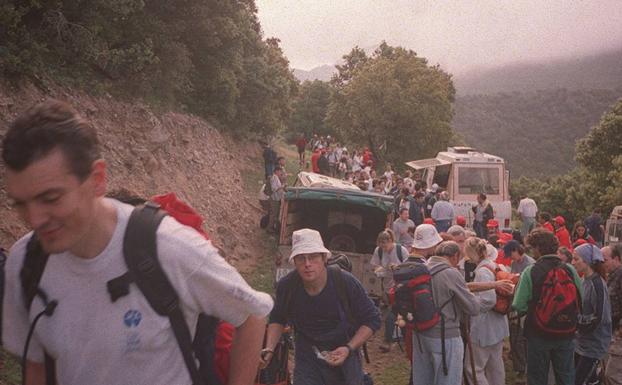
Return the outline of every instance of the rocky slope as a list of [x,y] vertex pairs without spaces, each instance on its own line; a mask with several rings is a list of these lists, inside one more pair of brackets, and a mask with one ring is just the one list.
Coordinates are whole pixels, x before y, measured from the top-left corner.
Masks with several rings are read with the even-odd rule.
[[[109,190],[121,188],[146,196],[172,191],[188,202],[202,214],[206,220],[204,225],[214,242],[223,249],[228,260],[242,271],[247,272],[254,267],[256,256],[266,250],[257,224],[261,213],[256,197],[256,189],[245,188],[242,173],[256,173],[262,166],[258,161],[260,157],[260,147],[255,143],[246,143],[234,140],[218,132],[204,120],[194,116],[173,112],[158,113],[142,102],[131,103],[115,101],[111,96],[94,97],[71,89],[56,87],[45,92],[31,85],[24,85],[17,88],[5,85],[0,87],[0,136],[4,135],[8,125],[16,115],[37,102],[52,97],[67,101],[94,125],[98,131],[109,170]],[[0,190],[0,245],[8,247],[26,231],[6,202],[6,195],[3,184]]]

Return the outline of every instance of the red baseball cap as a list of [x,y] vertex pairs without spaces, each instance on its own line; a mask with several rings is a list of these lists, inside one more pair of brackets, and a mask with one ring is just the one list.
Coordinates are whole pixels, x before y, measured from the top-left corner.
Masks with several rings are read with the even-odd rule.
[[460,226],[465,226],[466,224],[466,220],[464,216],[460,215],[456,217],[456,224]]
[[564,226],[565,224],[565,220],[562,216],[558,216],[554,218],[554,221],[560,226]]
[[488,227],[494,228],[495,227],[499,227],[499,222],[496,220],[492,219],[488,221],[487,226]]

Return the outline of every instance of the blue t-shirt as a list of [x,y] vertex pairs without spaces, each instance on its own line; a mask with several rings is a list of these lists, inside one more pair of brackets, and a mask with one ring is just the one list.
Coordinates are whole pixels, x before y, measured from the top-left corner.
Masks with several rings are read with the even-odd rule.
[[[303,341],[311,344],[320,345],[319,348],[327,349],[345,345],[362,324],[375,331],[379,329],[381,321],[378,311],[358,280],[347,272],[342,272],[345,286],[350,304],[350,308],[356,324],[350,325],[346,314],[340,303],[335,283],[329,273],[328,275],[327,284],[319,294],[312,296],[308,294],[297,276],[297,272],[293,271],[278,282],[277,287],[275,305],[270,315],[270,323],[293,324],[297,335],[301,336]],[[289,313],[286,308],[286,290],[292,286],[294,291],[291,295],[291,308]],[[295,286],[291,280],[299,280]]]

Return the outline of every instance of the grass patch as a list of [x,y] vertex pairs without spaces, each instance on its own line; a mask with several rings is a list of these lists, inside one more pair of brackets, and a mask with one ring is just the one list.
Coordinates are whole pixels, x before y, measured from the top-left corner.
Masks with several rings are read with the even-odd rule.
[[21,384],[21,368],[18,360],[2,349],[0,349],[0,385],[16,385]]
[[410,375],[410,362],[407,360],[399,360],[399,362],[394,363],[389,366],[383,370],[381,374],[374,377],[374,383],[378,385],[401,385],[408,384],[409,379]]

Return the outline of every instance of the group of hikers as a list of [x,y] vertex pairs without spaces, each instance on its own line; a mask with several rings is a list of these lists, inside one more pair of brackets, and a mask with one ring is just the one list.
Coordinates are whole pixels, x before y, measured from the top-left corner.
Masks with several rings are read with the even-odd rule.
[[[257,375],[288,355],[282,354],[283,334],[292,328],[295,342],[294,385],[363,385],[373,381],[363,370],[362,353],[367,341],[384,325],[383,351],[391,352],[396,342],[403,341],[410,355],[412,384],[505,384],[503,343],[509,336],[513,369],[531,385],[547,384],[553,376],[557,385],[596,383],[602,375],[612,384],[619,384],[622,371],[619,336],[622,313],[622,245],[600,248],[587,223],[575,242],[561,250],[560,221],[542,218],[526,227],[524,236],[502,232],[483,193],[474,207],[473,232],[461,218],[450,216],[447,195],[434,186],[429,190],[416,178],[395,179],[396,223],[379,234],[371,262],[387,296],[380,304],[372,301],[359,281],[347,271],[353,269],[346,255],[333,255],[325,246],[320,233],[312,228],[294,230],[289,261],[295,268],[277,283],[275,297],[253,289],[210,242],[197,213],[170,193],[148,199],[107,194],[107,169],[95,128],[64,101],[48,100],[28,109],[14,120],[2,139],[5,191],[16,212],[31,231],[12,245],[2,272],[2,348],[22,358],[22,382],[30,385],[135,384],[277,384]],[[271,155],[265,167],[272,194],[284,193],[284,160]],[[519,209],[525,225],[536,215],[525,196]]]

